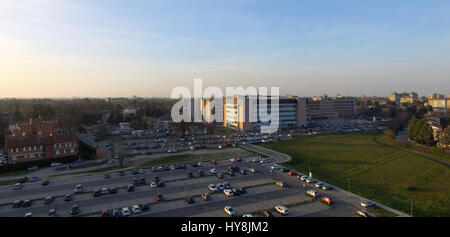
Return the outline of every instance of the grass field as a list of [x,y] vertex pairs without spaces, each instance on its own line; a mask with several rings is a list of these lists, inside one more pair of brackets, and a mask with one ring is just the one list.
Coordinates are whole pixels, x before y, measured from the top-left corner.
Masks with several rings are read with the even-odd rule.
[[411,209],[411,198],[413,202],[413,216],[450,216],[450,171],[448,167],[435,161],[410,152],[401,150],[375,142],[374,137],[379,135],[375,133],[356,133],[354,134],[307,136],[296,136],[292,139],[276,143],[266,144],[262,146],[282,152],[291,156],[293,159],[284,165],[290,168],[305,173],[311,169],[314,177],[342,188],[348,189],[350,179],[350,190],[365,197],[399,210],[409,214]]

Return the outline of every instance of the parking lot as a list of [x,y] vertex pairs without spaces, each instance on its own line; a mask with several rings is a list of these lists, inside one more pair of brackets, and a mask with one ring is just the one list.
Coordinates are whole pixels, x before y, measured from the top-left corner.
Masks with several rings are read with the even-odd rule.
[[[217,164],[205,163],[200,167],[195,167],[191,164],[186,164],[184,169],[180,167],[167,167],[162,171],[148,169],[124,172],[123,174],[111,173],[108,178],[103,174],[86,177],[80,177],[66,180],[50,181],[49,186],[43,186],[39,183],[25,183],[21,189],[15,190],[10,186],[0,186],[0,216],[7,217],[23,217],[28,212],[34,217],[44,217],[48,215],[50,209],[56,209],[56,215],[62,217],[69,216],[73,205],[78,204],[80,212],[76,216],[112,216],[114,208],[122,215],[150,217],[184,217],[189,216],[202,217],[216,217],[229,216],[223,208],[230,205],[238,217],[248,213],[254,216],[261,216],[263,211],[269,211],[274,216],[355,216],[356,211],[361,209],[360,198],[337,188],[326,190],[314,187],[314,183],[307,183],[298,179],[296,175],[290,176],[288,172],[282,172],[282,168],[275,164],[277,159],[273,158],[269,159],[263,164],[256,158],[246,158],[239,162],[232,162],[228,160],[218,161]],[[232,192],[236,195],[228,197],[220,190],[213,192],[207,187],[211,184],[218,185],[228,182],[235,189],[244,188],[246,193]],[[32,206],[13,208],[13,202],[18,201],[32,200]],[[107,189],[116,188],[116,193],[112,194],[107,191],[94,198],[93,192],[103,188]],[[289,209],[289,215],[282,215],[276,212],[274,206],[283,206]],[[151,187],[156,175],[159,179],[158,183],[164,183],[164,187]],[[329,205],[321,201],[322,196],[333,200],[333,205]],[[316,190],[318,195],[314,198],[305,192],[312,189]],[[81,184],[83,190],[79,193],[74,193],[76,184]],[[52,196],[55,200],[48,204],[43,203],[47,196]],[[232,176],[229,172],[229,168],[237,166],[239,168]],[[224,177],[220,178],[210,172],[213,168]],[[204,193],[209,193],[209,200],[205,201],[200,197]],[[128,189],[128,185],[137,182],[132,193]],[[64,200],[66,194],[72,194],[71,200]],[[139,205],[139,212],[130,208],[135,205]],[[284,182],[285,187],[274,184],[278,181]],[[247,170],[246,174],[241,174],[242,170]],[[199,171],[203,171],[204,176],[200,176]],[[145,184],[140,181],[145,177]],[[157,200],[158,193],[162,200]],[[192,198],[188,204],[187,197]],[[192,178],[187,174],[192,172]],[[122,208],[128,207],[128,212]]]

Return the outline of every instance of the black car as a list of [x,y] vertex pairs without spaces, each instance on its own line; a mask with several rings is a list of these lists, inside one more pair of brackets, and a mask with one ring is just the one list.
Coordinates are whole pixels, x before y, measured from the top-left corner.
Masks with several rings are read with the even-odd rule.
[[184,163],[181,167],[183,169],[187,169],[187,167]]
[[157,168],[155,167],[153,167],[151,168],[152,172],[157,172]]
[[104,176],[104,179],[109,179],[110,178],[110,174],[108,173],[107,172]]
[[23,201],[21,200],[18,200],[14,201],[14,202],[12,207],[15,208],[19,208],[23,206]]
[[199,176],[203,177],[204,176],[205,176],[204,172],[201,170],[198,171]]
[[100,190],[97,190],[93,191],[92,195],[93,197],[97,197],[101,196],[101,191]]
[[188,178],[193,178],[194,177],[192,173],[190,172],[188,173],[187,174]]
[[146,184],[146,180],[143,176],[139,181],[140,184]]
[[245,188],[241,187],[238,187],[235,189],[239,190],[240,193],[243,194],[247,193]]
[[237,162],[241,162],[242,161],[241,158],[237,158],[236,160]]
[[133,178],[133,183],[134,185],[138,185],[139,184],[139,180],[137,178]]
[[24,177],[20,179],[19,178],[19,183],[26,183],[28,181],[28,177]]
[[169,171],[170,169],[170,167],[169,166],[165,166],[164,169],[165,171]]
[[160,180],[159,177],[160,176],[154,176],[153,179],[154,182],[158,182]]
[[112,188],[110,189],[109,190],[110,194],[116,194],[117,193],[117,189],[116,188]]
[[130,192],[134,192],[135,188],[134,185],[130,184],[129,186],[128,184],[127,191]]
[[125,176],[125,172],[124,171],[120,171],[118,175],[121,176]]
[[49,180],[44,180],[46,181],[43,181],[41,185],[44,186],[50,185],[49,184]]
[[163,182],[159,182],[158,185],[160,188],[164,187],[165,185],[165,183]]
[[232,191],[235,196],[239,196],[241,193],[238,189],[234,188],[233,187]]
[[121,213],[118,209],[114,209],[112,212],[112,216],[115,217],[121,217]]
[[73,205],[70,212],[71,215],[75,215],[79,214],[80,210],[79,211],[79,207],[76,203],[76,205]]
[[145,212],[149,211],[149,206],[150,205],[146,204],[144,205],[143,206],[142,211]]
[[281,172],[286,173],[286,172],[290,172],[290,169],[286,168],[282,168],[281,171]]
[[191,164],[193,168],[194,167],[198,167],[198,164],[194,162],[194,163]]
[[193,198],[192,198],[188,196],[189,197],[186,197],[185,201],[189,204],[193,204],[194,202]]
[[133,176],[134,175],[137,175],[138,173],[138,171],[136,169],[132,171]]
[[262,215],[265,217],[273,217],[273,215],[271,211],[265,210],[263,212],[262,210]]
[[32,204],[32,200],[25,200],[22,205],[22,207],[30,207]]

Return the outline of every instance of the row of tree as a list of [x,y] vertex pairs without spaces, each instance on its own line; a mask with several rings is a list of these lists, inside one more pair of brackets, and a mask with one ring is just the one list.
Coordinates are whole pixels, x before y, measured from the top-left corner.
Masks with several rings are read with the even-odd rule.
[[408,135],[409,139],[417,143],[425,145],[430,146],[435,143],[434,138],[433,131],[431,127],[427,122],[425,119],[418,119],[415,117],[413,117],[409,120],[408,125]]

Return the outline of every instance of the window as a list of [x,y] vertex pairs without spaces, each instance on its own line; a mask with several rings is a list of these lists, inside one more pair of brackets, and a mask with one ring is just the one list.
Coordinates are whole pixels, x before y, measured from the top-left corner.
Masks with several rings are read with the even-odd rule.
[[56,152],[56,155],[59,155],[60,153],[60,151],[58,149]]
[[26,132],[22,132],[22,136],[26,136]]
[[71,152],[72,153],[76,152],[75,151],[72,147]]

